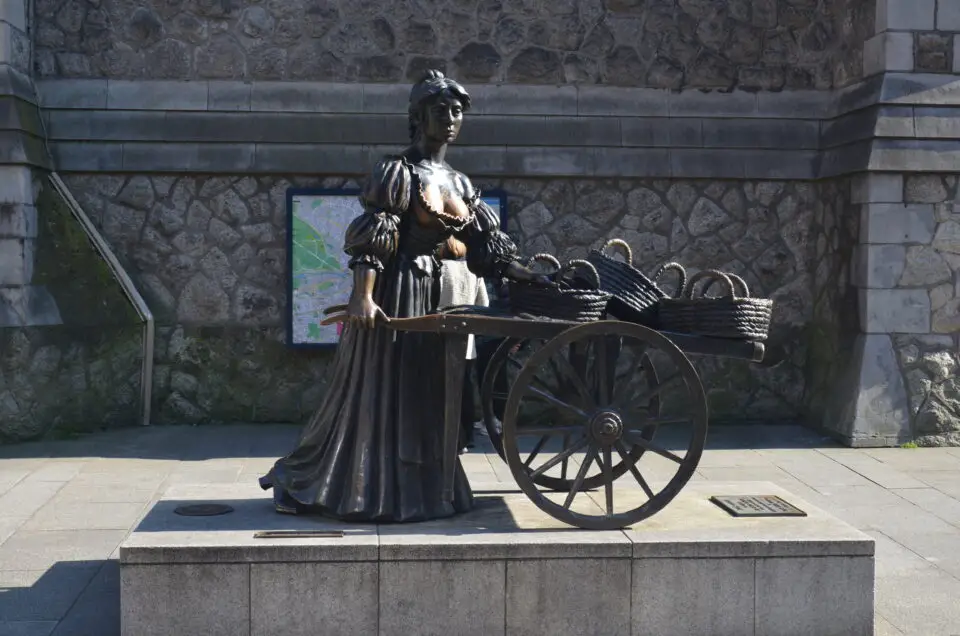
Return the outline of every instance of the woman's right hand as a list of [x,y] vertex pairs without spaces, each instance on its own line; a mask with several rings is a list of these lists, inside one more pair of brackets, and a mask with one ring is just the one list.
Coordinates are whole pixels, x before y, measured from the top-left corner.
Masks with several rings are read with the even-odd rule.
[[347,305],[347,316],[350,324],[370,328],[374,327],[378,319],[384,322],[389,322],[389,318],[370,296],[358,297],[360,298],[352,297]]

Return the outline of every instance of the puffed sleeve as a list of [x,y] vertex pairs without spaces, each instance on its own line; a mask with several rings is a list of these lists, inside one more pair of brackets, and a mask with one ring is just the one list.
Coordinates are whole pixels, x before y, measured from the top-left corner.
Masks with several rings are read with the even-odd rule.
[[510,237],[500,229],[499,215],[479,197],[477,192],[469,204],[474,213],[474,219],[465,229],[461,238],[467,246],[467,263],[470,270],[478,277],[490,277],[496,280],[503,279],[506,267],[518,258],[517,247]]
[[409,208],[411,177],[409,168],[401,158],[386,158],[376,166],[360,196],[364,211],[349,224],[344,241],[344,250],[350,257],[349,265],[351,269],[360,264],[368,265],[380,271],[396,252],[401,215]]

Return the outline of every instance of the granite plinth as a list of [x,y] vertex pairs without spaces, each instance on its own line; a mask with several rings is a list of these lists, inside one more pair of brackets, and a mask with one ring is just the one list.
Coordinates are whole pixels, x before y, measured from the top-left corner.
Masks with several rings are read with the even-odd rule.
[[[351,525],[315,518],[282,516],[273,511],[269,495],[252,484],[171,487],[120,548],[122,628],[125,636],[184,634],[270,634],[489,635],[498,634],[698,635],[873,635],[874,539],[772,484],[692,482],[665,510],[630,529],[603,532],[572,529],[541,512],[518,491],[477,489],[478,509],[455,519],[404,525]],[[708,500],[713,495],[777,495],[808,512],[806,517],[735,518]],[[180,504],[199,501],[231,504],[235,512],[217,517],[180,517],[172,511]],[[256,539],[256,530],[341,530],[342,537],[303,539]],[[579,497],[576,506],[593,507],[598,493]],[[642,497],[642,493],[623,490],[616,497]]]

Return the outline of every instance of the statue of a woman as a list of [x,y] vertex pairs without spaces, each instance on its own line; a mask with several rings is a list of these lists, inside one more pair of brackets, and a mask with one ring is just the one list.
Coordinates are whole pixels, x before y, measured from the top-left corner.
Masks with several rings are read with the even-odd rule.
[[494,279],[538,280],[532,272],[518,263],[516,246],[500,229],[498,215],[485,203],[467,178],[445,162],[447,146],[456,139],[471,99],[462,86],[437,71],[428,71],[412,89],[409,104],[411,145],[398,156],[386,156],[374,170],[361,196],[365,211],[346,229],[345,248],[353,274],[353,290],[347,309],[350,322],[341,337],[325,402],[307,424],[296,449],[259,480],[264,489],[273,488],[276,509],[288,513],[314,512],[348,521],[407,522],[446,517],[470,509],[473,495],[458,459],[453,502],[443,501],[441,467],[445,380],[461,384],[462,378],[444,378],[441,336],[374,328],[379,318],[420,316],[436,311],[439,298],[440,249],[450,238],[464,243],[471,272]]

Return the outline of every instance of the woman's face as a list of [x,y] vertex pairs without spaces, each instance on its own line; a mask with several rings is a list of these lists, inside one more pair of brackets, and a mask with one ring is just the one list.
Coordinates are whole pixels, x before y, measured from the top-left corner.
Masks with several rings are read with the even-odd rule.
[[442,143],[451,143],[457,138],[463,121],[463,106],[460,100],[447,93],[443,93],[435,99],[430,101],[425,108],[422,126],[422,134],[426,140]]

